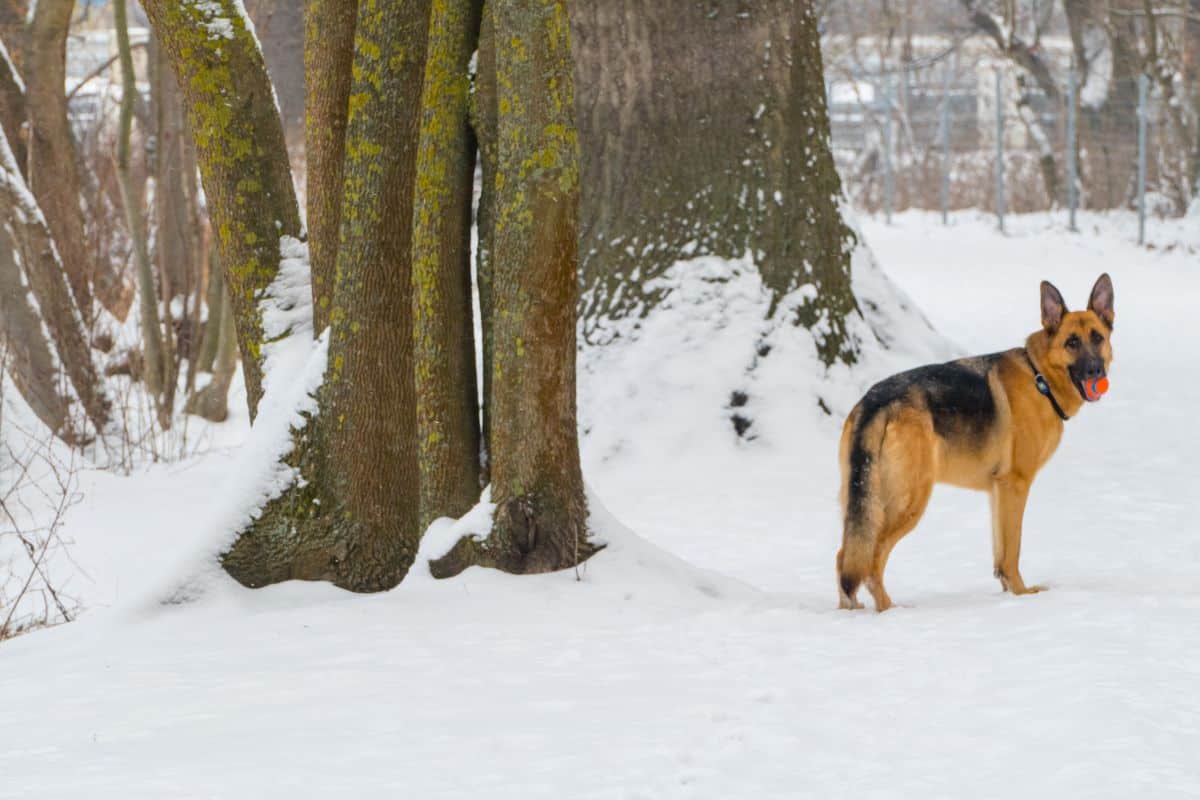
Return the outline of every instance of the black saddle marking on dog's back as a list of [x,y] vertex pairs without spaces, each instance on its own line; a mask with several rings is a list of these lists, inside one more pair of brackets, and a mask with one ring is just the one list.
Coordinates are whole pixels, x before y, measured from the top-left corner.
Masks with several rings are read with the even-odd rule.
[[936,434],[945,440],[977,445],[982,443],[996,419],[996,404],[987,377],[1005,353],[996,353],[921,367],[894,375],[874,385],[859,402],[860,413],[853,435],[849,463],[847,524],[857,521],[865,507],[867,483],[874,456],[863,443],[863,433],[882,410],[894,405],[911,406],[921,402],[928,409]]

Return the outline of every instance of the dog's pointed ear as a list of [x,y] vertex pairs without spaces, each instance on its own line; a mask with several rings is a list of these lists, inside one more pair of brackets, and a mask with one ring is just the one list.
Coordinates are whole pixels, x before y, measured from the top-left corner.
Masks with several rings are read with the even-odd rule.
[[1098,315],[1111,330],[1113,326],[1114,318],[1114,290],[1110,276],[1105,272],[1097,280],[1092,290],[1087,309]]
[[1058,289],[1046,280],[1041,282],[1041,317],[1043,328],[1050,334],[1056,332],[1067,312],[1067,308],[1062,296]]

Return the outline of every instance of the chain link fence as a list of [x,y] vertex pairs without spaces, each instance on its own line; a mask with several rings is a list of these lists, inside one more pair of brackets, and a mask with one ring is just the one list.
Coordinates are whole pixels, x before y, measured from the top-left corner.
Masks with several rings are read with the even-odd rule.
[[[1144,226],[1146,219],[1183,214],[1194,193],[1186,155],[1189,143],[1170,140],[1168,104],[1143,75],[1136,83],[1137,104],[1125,110],[1115,131],[1098,125],[1082,130],[1094,100],[1072,70],[1069,51],[1047,53],[1057,91],[1051,97],[1010,61],[997,58],[961,59],[949,56],[926,66],[875,71],[836,69],[827,84],[834,154],[849,195],[858,208],[885,215],[911,208],[940,211],[946,221],[954,210],[981,209],[994,213],[1002,230],[1005,214],[1044,211],[1061,212],[1073,229],[1078,208],[1120,207],[1138,210]],[[1107,194],[1089,188],[1088,175],[1101,176],[1118,187]]]

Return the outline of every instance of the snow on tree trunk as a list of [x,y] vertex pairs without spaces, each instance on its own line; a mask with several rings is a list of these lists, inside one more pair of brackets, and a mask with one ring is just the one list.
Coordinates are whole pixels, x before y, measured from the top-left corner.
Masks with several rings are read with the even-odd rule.
[[[0,135],[0,217],[9,228],[38,311],[49,332],[59,359],[85,415],[91,422],[97,435],[105,433],[110,417],[110,405],[87,342],[85,326],[66,281],[66,274],[42,212],[20,174],[6,136]],[[82,429],[76,435],[84,436]]]
[[69,426],[68,403],[60,394],[57,387],[59,372],[35,304],[31,302],[28,289],[22,279],[9,234],[0,226],[0,356],[14,384],[30,408],[49,430],[68,442],[74,440],[74,433]]

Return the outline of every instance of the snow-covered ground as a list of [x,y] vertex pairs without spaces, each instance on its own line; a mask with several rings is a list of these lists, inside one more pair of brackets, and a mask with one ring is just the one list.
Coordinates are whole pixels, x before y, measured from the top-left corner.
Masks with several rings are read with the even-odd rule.
[[[931,215],[903,214],[892,227],[866,220],[865,235],[885,269],[952,345],[915,329],[889,354],[872,345],[862,369],[813,385],[809,356],[782,332],[761,330],[753,288],[734,267],[713,265],[711,293],[692,283],[668,317],[647,320],[640,342],[583,357],[580,377],[584,456],[596,527],[612,546],[575,574],[514,578],[476,569],[445,583],[415,573],[393,593],[358,597],[324,585],[290,584],[252,592],[218,578],[194,601],[159,605],[190,553],[203,549],[239,459],[234,445],[130,477],[85,472],[65,529],[79,573],[72,587],[89,609],[79,621],[0,644],[0,798],[232,798],[400,796],[417,798],[1200,797],[1200,531],[1193,510],[1200,484],[1194,465],[1200,290],[1200,231],[1156,222],[1154,250],[1134,247],[1129,216],[1082,217],[1084,233],[1072,236],[1044,215],[1009,219],[1010,236],[997,235],[989,218],[963,214],[945,229]],[[988,507],[982,495],[939,488],[921,526],[896,549],[887,586],[900,607],[884,614],[837,612],[832,562],[838,544],[836,442],[841,415],[870,381],[941,351],[988,352],[1017,345],[1038,325],[1037,281],[1050,278],[1076,306],[1104,269],[1115,279],[1117,320],[1111,394],[1070,422],[1060,452],[1035,484],[1026,518],[1022,568],[1027,580],[1050,585],[1048,593],[1013,599],[992,579]],[[752,421],[749,441],[736,437],[730,418],[736,411]],[[728,408],[734,391],[746,394],[744,406]],[[755,360],[765,336],[772,352]]]

